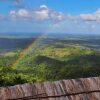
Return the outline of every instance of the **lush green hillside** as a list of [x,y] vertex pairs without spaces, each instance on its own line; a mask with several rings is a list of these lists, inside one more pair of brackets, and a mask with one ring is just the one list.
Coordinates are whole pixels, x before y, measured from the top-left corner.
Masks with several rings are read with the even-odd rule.
[[[55,39],[56,40],[48,39],[44,41],[42,41],[42,42],[38,47],[32,50],[31,51],[31,52],[24,57],[14,69],[12,69],[12,65],[16,59],[17,59],[19,54],[22,50],[22,48],[18,50],[12,50],[8,52],[1,53],[0,60],[0,84],[1,86],[12,85],[28,82],[48,81],[66,79],[73,78],[86,77],[95,76],[99,76],[100,74],[100,55],[99,48],[89,47],[88,41],[84,46],[84,42],[80,43],[82,44],[75,43],[77,42],[69,43],[66,39],[66,42],[64,38],[64,41]],[[76,41],[78,41],[81,39],[79,38],[80,39]],[[69,40],[72,41],[72,40],[73,39]]]

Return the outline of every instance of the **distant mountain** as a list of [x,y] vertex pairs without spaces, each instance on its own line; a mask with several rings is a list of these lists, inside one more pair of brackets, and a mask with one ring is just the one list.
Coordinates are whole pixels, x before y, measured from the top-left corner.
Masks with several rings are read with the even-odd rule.
[[44,33],[36,33],[38,32],[34,33],[29,33],[17,32],[8,32],[6,33],[0,33],[0,37],[17,37],[15,36],[20,37],[36,37]]

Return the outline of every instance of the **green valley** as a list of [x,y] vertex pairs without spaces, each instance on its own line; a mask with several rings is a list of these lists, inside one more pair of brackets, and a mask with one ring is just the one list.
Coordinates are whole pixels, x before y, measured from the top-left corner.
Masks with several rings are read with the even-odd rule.
[[[38,46],[34,46],[37,44],[35,44],[28,54],[23,57],[21,61],[17,64],[15,68],[12,68],[13,63],[17,60],[19,54],[32,42],[32,39],[26,38],[26,41],[24,38],[23,42],[20,38],[22,44],[18,44],[21,42],[15,42],[15,44],[13,42],[13,45],[18,45],[16,47],[14,46],[10,49],[4,48],[2,52],[1,50],[0,57],[0,86],[6,86],[10,85],[21,84],[27,82],[37,82],[50,81],[66,79],[79,78],[83,77],[98,76],[100,75],[100,42],[99,44],[100,38],[94,37],[77,37],[71,36],[73,37],[68,37],[61,39],[62,38],[52,37],[45,38],[41,40]],[[12,47],[7,46],[10,48]]]

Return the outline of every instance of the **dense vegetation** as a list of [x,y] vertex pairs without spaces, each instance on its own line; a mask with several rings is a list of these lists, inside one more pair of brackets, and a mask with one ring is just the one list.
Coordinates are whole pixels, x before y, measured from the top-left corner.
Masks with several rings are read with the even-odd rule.
[[[44,39],[34,50],[34,46],[33,49],[17,64],[16,68],[13,68],[12,65],[18,57],[19,53],[33,40],[28,39],[24,40],[24,43],[20,38],[21,41],[17,40],[20,42],[15,42],[16,47],[8,51],[6,51],[7,47],[6,48],[4,47],[0,54],[0,86],[5,86],[10,85],[21,84],[27,82],[35,82],[59,80],[64,79],[77,78],[84,77],[99,76],[100,74],[100,53],[99,48],[100,42],[99,44],[100,39],[98,38],[93,39],[95,40],[89,38],[85,38],[77,37],[78,38],[72,37],[74,38],[66,38],[62,39],[54,38]],[[16,38],[15,41],[17,41]],[[22,44],[19,43],[21,42]]]

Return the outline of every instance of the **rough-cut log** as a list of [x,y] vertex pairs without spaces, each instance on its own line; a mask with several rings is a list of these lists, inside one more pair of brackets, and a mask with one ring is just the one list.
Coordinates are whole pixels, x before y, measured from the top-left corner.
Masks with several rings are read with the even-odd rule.
[[0,100],[100,100],[100,77],[93,77],[91,78],[84,78],[78,79],[64,80],[53,82],[36,83],[27,83],[22,85],[18,85],[9,87],[1,87],[0,90]]

